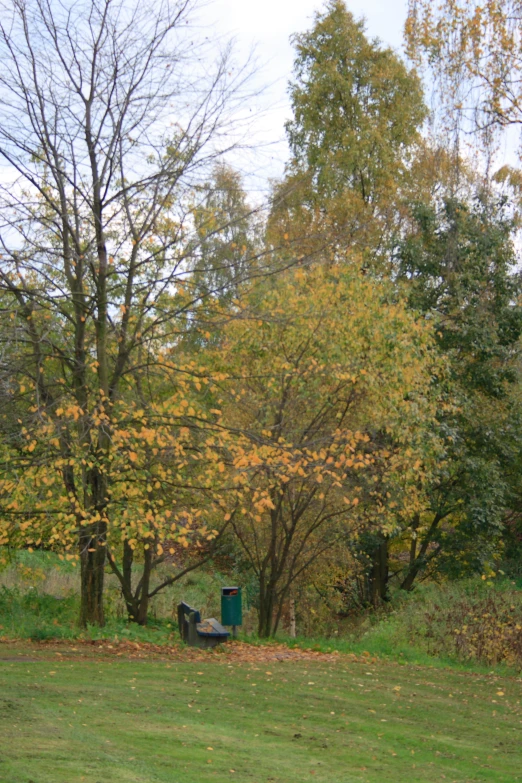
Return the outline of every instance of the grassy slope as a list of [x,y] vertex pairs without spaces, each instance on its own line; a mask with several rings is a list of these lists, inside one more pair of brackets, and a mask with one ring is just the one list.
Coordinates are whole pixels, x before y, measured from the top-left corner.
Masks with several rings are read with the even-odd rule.
[[324,783],[431,782],[438,780],[493,783],[521,781],[520,744],[522,717],[520,679],[384,663],[351,663],[347,660],[253,663],[202,661],[130,660],[62,651],[63,655],[22,643],[0,646],[0,782],[9,783],[206,783],[236,780],[245,783],[316,781]]

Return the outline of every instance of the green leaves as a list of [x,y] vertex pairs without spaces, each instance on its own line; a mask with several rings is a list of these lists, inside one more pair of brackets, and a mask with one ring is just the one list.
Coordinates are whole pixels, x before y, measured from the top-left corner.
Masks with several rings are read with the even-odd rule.
[[[511,500],[510,476],[522,442],[519,401],[515,392],[522,330],[522,311],[518,303],[521,289],[519,276],[513,272],[516,261],[513,224],[504,201],[482,192],[469,202],[448,199],[438,207],[421,204],[414,208],[415,226],[410,236],[399,247],[397,258],[398,278],[404,282],[411,307],[422,312],[433,322],[438,350],[448,361],[448,373],[442,394],[448,405],[439,408],[437,429],[445,446],[445,456],[434,476],[419,541],[419,554],[411,557],[408,586],[415,571],[442,570],[453,575],[476,571],[498,553],[502,524]],[[409,552],[415,553],[415,542]]]
[[398,188],[406,167],[409,151],[418,139],[418,133],[426,114],[420,82],[405,66],[393,51],[366,37],[363,22],[357,21],[340,0],[329,0],[325,12],[317,14],[313,28],[308,32],[294,37],[296,56],[294,67],[295,78],[289,87],[294,117],[286,125],[295,168],[311,176],[311,187],[308,196],[313,204],[324,206],[328,200],[352,193],[356,195],[362,204],[379,212],[384,205],[379,201]]
[[235,304],[232,319],[222,327],[220,346],[206,352],[210,373],[222,399],[223,425],[229,429],[229,473],[235,489],[228,501],[239,510],[232,523],[236,538],[260,585],[260,635],[269,635],[276,631],[283,601],[295,579],[344,539],[352,537],[377,518],[379,528],[395,528],[397,516],[417,508],[434,443],[429,430],[436,412],[431,390],[433,374],[438,371],[432,359],[431,326],[421,323],[392,292],[392,285],[363,276],[347,263],[342,266],[299,269],[280,277],[277,286],[263,284],[246,291]]

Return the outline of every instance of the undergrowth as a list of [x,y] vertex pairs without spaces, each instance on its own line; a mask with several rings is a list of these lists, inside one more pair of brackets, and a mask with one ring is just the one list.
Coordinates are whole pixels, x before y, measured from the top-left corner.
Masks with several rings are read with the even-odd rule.
[[352,642],[357,649],[366,648],[372,653],[406,660],[436,658],[446,661],[472,662],[485,666],[503,664],[522,669],[522,590],[509,580],[486,584],[481,579],[451,582],[440,586],[433,584],[421,586],[409,594],[397,593],[387,613],[378,618],[371,617],[352,636]]
[[[501,582],[473,580],[419,586],[411,593],[396,592],[387,607],[378,613],[373,612],[350,621],[330,619],[328,629],[320,622],[312,623],[310,617],[298,619],[298,627],[306,628],[306,636],[291,638],[282,630],[277,639],[292,645],[329,652],[335,650],[420,664],[503,667],[522,671],[522,587],[514,582],[504,578]],[[80,629],[77,624],[79,612],[78,573],[72,566],[47,553],[18,553],[0,576],[0,638],[117,640],[143,641],[160,645],[179,642],[175,607],[182,599],[201,610],[203,616],[220,617],[219,588],[228,581],[221,574],[202,571],[190,574],[162,594],[152,605],[148,627],[143,628],[127,621],[118,586],[111,577],[107,578],[106,603],[107,622],[104,628]],[[267,643],[255,637],[255,610],[246,606],[241,638],[255,644]],[[301,612],[309,610],[302,605]]]

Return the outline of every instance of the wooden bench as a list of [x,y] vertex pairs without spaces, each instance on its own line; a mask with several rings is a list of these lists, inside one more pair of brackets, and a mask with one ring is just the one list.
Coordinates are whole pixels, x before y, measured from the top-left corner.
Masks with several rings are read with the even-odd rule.
[[214,647],[221,643],[226,642],[230,634],[215,618],[211,618],[201,621],[200,612],[192,608],[185,602],[181,602],[177,609],[180,634],[182,638],[188,645],[203,648],[209,648]]

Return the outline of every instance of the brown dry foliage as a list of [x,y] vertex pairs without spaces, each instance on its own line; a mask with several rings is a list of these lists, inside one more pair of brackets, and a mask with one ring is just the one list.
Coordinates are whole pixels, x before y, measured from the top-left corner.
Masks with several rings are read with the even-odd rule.
[[470,660],[489,665],[503,663],[522,668],[522,604],[513,604],[511,595],[492,592],[484,597],[466,597],[444,606],[436,604],[424,614],[428,627],[427,634],[430,653],[455,656],[463,660]]

